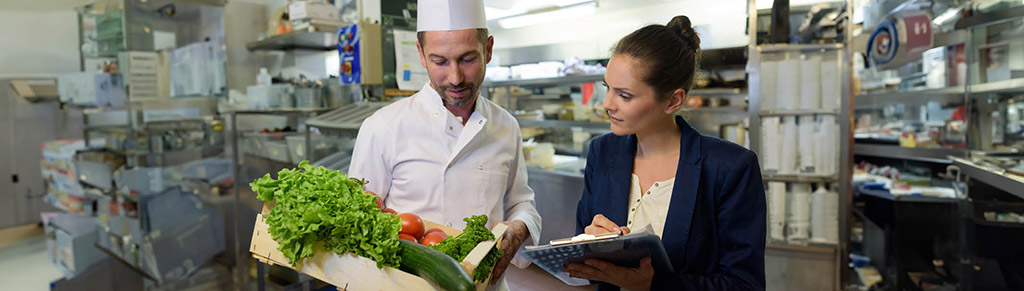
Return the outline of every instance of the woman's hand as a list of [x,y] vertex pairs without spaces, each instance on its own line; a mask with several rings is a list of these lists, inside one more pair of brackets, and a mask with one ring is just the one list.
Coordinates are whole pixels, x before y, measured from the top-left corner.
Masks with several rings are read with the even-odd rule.
[[598,234],[616,232],[622,231],[622,234],[628,234],[630,231],[628,227],[621,227],[617,225],[611,221],[601,214],[596,214],[593,219],[591,225],[587,226],[584,230],[586,234]]
[[608,262],[594,259],[589,259],[585,260],[584,264],[576,263],[571,263],[567,265],[564,271],[568,272],[571,277],[600,281],[612,284],[628,290],[649,290],[654,273],[650,257],[645,257],[640,261],[640,266],[633,268],[618,266]]

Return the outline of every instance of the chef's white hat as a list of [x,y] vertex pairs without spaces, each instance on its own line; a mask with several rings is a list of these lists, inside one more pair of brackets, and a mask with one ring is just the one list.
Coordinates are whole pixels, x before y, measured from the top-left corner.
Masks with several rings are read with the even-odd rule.
[[417,9],[417,31],[445,31],[469,29],[486,28],[486,19],[484,9],[484,5],[482,0],[418,0]]

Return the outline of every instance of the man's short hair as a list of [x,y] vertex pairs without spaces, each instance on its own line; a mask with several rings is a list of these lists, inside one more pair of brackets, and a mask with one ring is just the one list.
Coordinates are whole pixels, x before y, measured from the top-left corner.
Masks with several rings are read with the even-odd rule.
[[[477,28],[477,37],[481,44],[486,48],[487,40],[489,36],[489,31],[485,28]],[[417,32],[417,39],[420,45],[421,46],[425,46],[425,40],[424,31],[419,31],[421,32]]]

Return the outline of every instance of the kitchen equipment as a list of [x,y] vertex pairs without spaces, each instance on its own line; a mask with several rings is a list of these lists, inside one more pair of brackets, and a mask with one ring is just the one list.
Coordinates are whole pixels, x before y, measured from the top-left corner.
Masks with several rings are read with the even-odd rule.
[[943,144],[962,144],[966,142],[966,134],[967,128],[963,121],[959,120],[945,120],[945,126],[942,127],[939,132],[939,141]]
[[321,81],[315,81],[307,80],[304,76],[300,76],[299,80],[292,83],[295,87],[294,102],[294,108],[323,108],[328,106],[327,101],[328,92]]

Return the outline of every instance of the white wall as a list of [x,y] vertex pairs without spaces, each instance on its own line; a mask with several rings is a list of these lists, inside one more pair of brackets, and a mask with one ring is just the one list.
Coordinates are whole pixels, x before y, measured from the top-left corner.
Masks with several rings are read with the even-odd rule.
[[586,59],[607,58],[608,51],[615,42],[632,31],[649,24],[664,24],[677,15],[687,15],[702,39],[701,47],[705,49],[726,47],[745,46],[749,39],[745,34],[747,0],[719,0],[715,1],[685,0],[683,1],[657,2],[644,5],[617,5],[613,2],[607,5],[603,2],[593,15],[572,19],[561,20],[530,26],[512,29],[501,29],[494,20],[488,25],[495,37],[495,50],[557,44],[564,44],[572,47],[573,55]]
[[80,71],[80,56],[78,48],[78,31],[77,14],[68,8],[67,10],[43,11],[13,10],[0,11],[0,47],[0,78],[27,77],[55,77],[57,74]]

